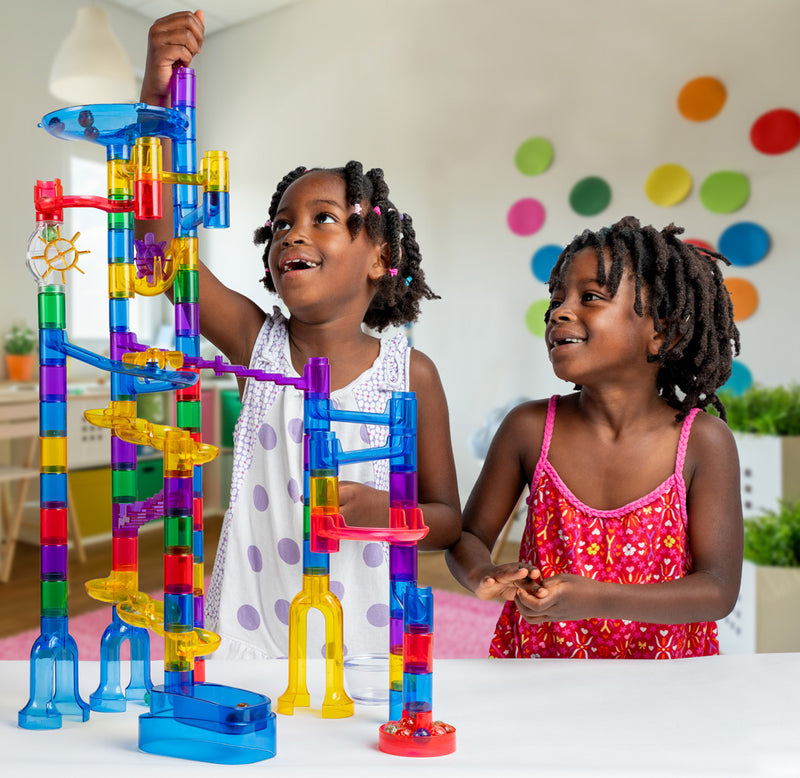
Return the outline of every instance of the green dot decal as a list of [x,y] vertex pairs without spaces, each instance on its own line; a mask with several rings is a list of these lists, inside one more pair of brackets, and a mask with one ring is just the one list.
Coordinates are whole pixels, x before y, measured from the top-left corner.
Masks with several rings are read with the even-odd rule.
[[704,207],[713,213],[731,213],[742,207],[749,198],[750,186],[748,178],[741,173],[733,171],[718,171],[708,176],[703,182],[700,188],[699,197]]
[[551,143],[543,137],[533,137],[524,141],[518,148],[515,155],[515,164],[518,170],[524,175],[533,176],[539,175],[548,169],[553,159],[553,148]]
[[582,178],[573,187],[569,196],[570,205],[575,212],[584,216],[592,216],[601,212],[609,205],[611,198],[611,188],[603,178],[593,176]]
[[529,306],[525,316],[525,321],[527,329],[535,336],[542,338],[544,337],[546,325],[544,319],[545,314],[548,308],[550,303],[549,299],[544,298],[536,301]]

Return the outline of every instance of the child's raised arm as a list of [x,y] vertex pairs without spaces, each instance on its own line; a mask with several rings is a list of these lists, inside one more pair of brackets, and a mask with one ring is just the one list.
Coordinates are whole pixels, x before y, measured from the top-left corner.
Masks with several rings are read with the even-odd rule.
[[543,580],[541,588],[532,594],[520,592],[516,600],[521,614],[530,624],[548,621],[571,621],[592,618],[619,619],[662,624],[681,624],[716,620],[724,617],[733,609],[739,588],[742,562],[743,534],[738,455],[733,437],[723,421],[702,412],[695,419],[689,441],[684,471],[687,490],[688,530],[692,571],[684,577],[662,583],[635,584],[602,582],[573,574],[559,574]]
[[[248,364],[253,345],[264,319],[264,312],[248,298],[226,287],[200,262],[198,267],[199,289],[200,332],[234,364]],[[186,11],[171,14],[155,21],[149,31],[146,64],[140,98],[145,104],[169,107],[171,75],[174,67],[188,67],[200,50],[204,39],[203,12],[199,10],[193,13]],[[135,225],[136,237],[140,239],[148,232],[154,233],[156,241],[169,243],[173,237],[172,200],[172,187],[166,186],[164,191],[162,220],[137,221]],[[171,143],[162,140],[164,170],[171,170]],[[174,291],[170,288],[166,295],[172,300]]]
[[463,532],[460,541],[446,553],[448,567],[459,582],[482,599],[504,598],[512,600],[521,586],[535,589],[540,573],[533,566],[520,563],[514,563],[497,566],[492,561],[491,552],[499,535],[510,516],[524,488],[529,484],[535,470],[541,448],[547,403],[533,402],[523,404],[509,412],[501,424],[491,443],[484,465],[469,498],[463,514]]

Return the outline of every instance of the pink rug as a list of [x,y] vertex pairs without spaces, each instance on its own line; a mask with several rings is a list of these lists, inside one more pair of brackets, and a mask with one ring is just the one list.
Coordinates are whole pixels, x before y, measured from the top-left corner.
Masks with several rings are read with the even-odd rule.
[[[471,595],[436,590],[434,594],[434,658],[484,658],[488,656],[489,644],[503,603],[493,601],[485,603]],[[80,660],[98,660],[100,639],[111,618],[111,606],[103,607],[69,620],[69,632],[77,643]],[[29,658],[32,645],[41,632],[37,628],[0,640],[0,660],[23,660]],[[163,640],[151,638],[151,655],[153,659],[163,659]],[[128,647],[126,642],[122,649],[122,658],[128,658]]]

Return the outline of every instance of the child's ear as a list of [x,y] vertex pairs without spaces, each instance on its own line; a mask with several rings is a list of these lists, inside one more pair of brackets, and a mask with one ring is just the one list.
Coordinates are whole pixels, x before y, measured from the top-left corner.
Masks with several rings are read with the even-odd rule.
[[[658,331],[654,328],[648,346],[648,353],[654,355],[658,354],[666,340],[669,323],[666,319],[661,319],[660,324],[662,331]],[[677,333],[673,338],[667,349],[670,350],[681,340],[681,336]]]
[[369,278],[374,281],[378,280],[388,272],[390,266],[391,248],[388,242],[385,242],[376,247],[378,250],[375,255],[375,259],[370,268],[369,274]]

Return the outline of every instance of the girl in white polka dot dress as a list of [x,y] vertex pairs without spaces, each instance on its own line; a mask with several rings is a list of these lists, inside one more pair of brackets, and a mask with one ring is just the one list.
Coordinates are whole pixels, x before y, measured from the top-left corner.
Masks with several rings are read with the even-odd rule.
[[[428,357],[410,348],[403,333],[380,339],[365,331],[397,327],[417,320],[420,300],[437,297],[426,284],[411,218],[394,207],[381,169],[364,172],[359,162],[351,162],[336,169],[295,169],[281,180],[271,200],[267,222],[255,231],[255,243],[265,244],[263,285],[279,296],[290,314],[286,319],[276,307],[270,315],[248,298],[224,286],[201,262],[199,269],[200,332],[234,364],[291,376],[301,375],[309,357],[326,357],[330,363],[332,404],[339,409],[383,413],[393,391],[415,391],[418,405],[418,496],[429,531],[419,548],[444,549],[458,540],[462,527],[446,400],[436,368]],[[294,388],[239,378],[243,405],[234,436],[234,462],[231,493],[206,601],[206,626],[223,637],[215,657],[279,657],[288,655],[288,605],[302,587],[303,475],[303,395]],[[389,651],[389,555],[384,543],[344,541],[330,557],[330,589],[343,603],[345,656]],[[167,105],[172,65],[189,65],[203,42],[202,13],[181,12],[157,20],[151,28],[142,100],[149,104]],[[389,526],[388,460],[341,466],[340,475],[340,511],[351,526]],[[333,423],[344,450],[383,445],[388,434],[385,427]],[[321,656],[325,648],[322,616],[312,608],[309,614],[307,656]]]

